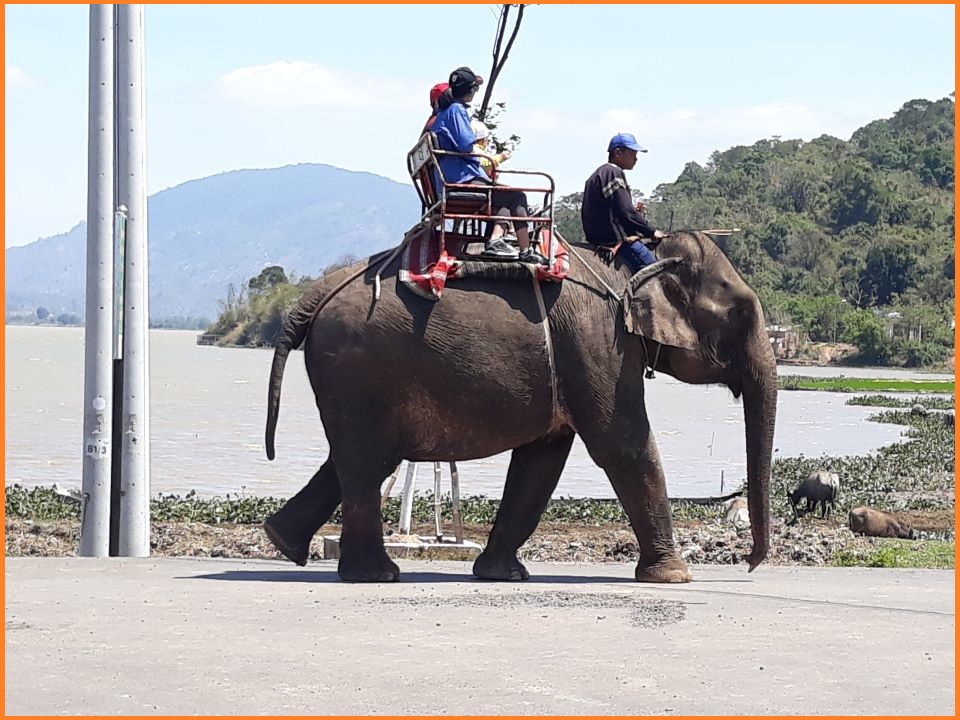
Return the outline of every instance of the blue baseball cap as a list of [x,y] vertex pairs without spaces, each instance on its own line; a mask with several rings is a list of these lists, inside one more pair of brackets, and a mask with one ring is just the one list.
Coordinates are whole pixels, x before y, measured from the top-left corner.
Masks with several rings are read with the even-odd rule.
[[608,147],[608,153],[613,152],[616,148],[622,147],[639,152],[647,152],[647,149],[638,144],[634,135],[627,133],[617,133],[610,141]]

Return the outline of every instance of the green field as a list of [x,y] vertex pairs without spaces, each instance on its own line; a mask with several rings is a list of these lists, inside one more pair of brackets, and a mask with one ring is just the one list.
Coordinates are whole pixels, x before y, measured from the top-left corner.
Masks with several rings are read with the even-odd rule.
[[838,392],[905,392],[954,393],[954,381],[946,380],[907,380],[839,377],[782,376],[777,379],[781,390],[816,390]]

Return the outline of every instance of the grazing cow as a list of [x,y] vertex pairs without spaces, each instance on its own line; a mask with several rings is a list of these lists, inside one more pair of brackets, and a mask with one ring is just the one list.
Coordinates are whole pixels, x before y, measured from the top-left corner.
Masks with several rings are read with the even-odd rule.
[[[821,518],[828,517],[831,510],[835,510],[835,503],[838,496],[840,487],[838,474],[821,469],[814,472],[796,488],[792,493],[788,492],[788,498],[798,518],[803,514],[807,514],[813,511],[819,503],[821,510]],[[798,503],[802,500],[806,500],[805,509],[801,512]]]
[[907,524],[896,519],[892,514],[867,507],[861,506],[851,510],[848,517],[850,530],[854,533],[876,537],[915,539],[914,530]]

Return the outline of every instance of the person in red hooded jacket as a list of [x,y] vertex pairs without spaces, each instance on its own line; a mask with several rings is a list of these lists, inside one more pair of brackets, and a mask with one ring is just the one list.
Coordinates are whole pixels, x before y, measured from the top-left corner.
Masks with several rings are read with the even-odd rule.
[[438,101],[440,97],[449,87],[449,83],[438,83],[431,88],[429,94],[430,104],[432,111],[423,128],[421,135],[427,132],[431,129],[436,117],[438,109]]

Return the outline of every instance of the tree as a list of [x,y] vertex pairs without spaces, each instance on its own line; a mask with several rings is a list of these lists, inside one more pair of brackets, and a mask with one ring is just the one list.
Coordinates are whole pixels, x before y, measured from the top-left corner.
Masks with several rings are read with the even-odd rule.
[[486,119],[494,85],[500,74],[519,31],[525,8],[524,4],[516,5],[517,12],[512,31],[505,47],[503,47],[503,41],[508,28],[511,10],[514,6],[505,3],[501,8],[493,47],[491,69],[481,105],[476,114],[477,118],[482,121]]
[[260,294],[283,283],[287,283],[288,279],[284,270],[281,266],[276,265],[272,265],[264,268],[259,275],[249,280],[247,285],[248,289],[251,294]]
[[580,213],[582,202],[582,192],[578,192],[556,199],[553,204],[555,226],[564,239],[570,242],[582,242],[584,239]]
[[58,315],[56,319],[58,324],[65,325],[79,325],[82,323],[82,319],[77,315],[73,313],[63,313]]
[[500,153],[508,149],[512,154],[519,146],[521,139],[519,135],[512,133],[505,139],[501,139],[497,132],[500,124],[500,116],[505,110],[506,106],[506,102],[497,102],[488,112],[485,119],[480,121],[487,127],[489,132],[488,147],[488,151],[492,153]]
[[864,364],[882,364],[887,361],[890,353],[890,348],[887,342],[885,326],[883,320],[870,310],[857,310],[847,318],[848,338],[858,347],[858,354],[857,359]]
[[838,230],[859,223],[876,224],[886,219],[890,203],[890,192],[882,183],[869,165],[861,162],[848,162],[840,166],[834,177],[833,226]]
[[324,268],[321,272],[321,276],[324,276],[342,268],[347,267],[351,265],[359,259],[357,257],[351,254],[345,254]]
[[867,255],[866,266],[862,274],[863,286],[878,305],[888,305],[894,295],[898,295],[914,285],[914,270],[918,261],[910,248],[902,242],[890,242],[871,248]]
[[50,313],[47,308],[41,306],[36,309],[36,315],[38,319],[42,321],[48,317]]

